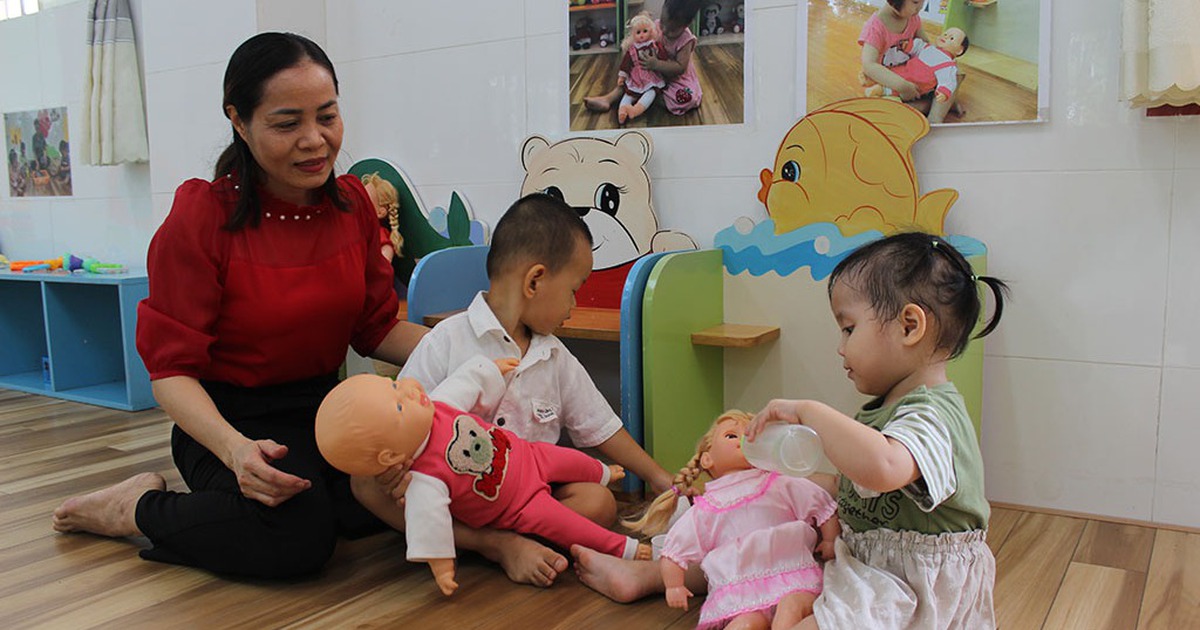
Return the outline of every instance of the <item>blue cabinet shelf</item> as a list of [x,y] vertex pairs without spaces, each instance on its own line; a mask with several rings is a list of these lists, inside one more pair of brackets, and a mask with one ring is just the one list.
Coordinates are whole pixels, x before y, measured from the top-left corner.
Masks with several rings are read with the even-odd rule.
[[131,411],[155,406],[147,372],[134,346],[137,303],[148,295],[148,280],[144,272],[114,275],[21,273],[1,272],[0,277],[0,387]]

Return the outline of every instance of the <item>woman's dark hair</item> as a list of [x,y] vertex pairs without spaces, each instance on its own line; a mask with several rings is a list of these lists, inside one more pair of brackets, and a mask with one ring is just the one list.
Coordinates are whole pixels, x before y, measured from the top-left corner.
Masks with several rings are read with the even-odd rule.
[[[231,56],[224,77],[224,94],[222,110],[229,119],[228,106],[233,106],[242,120],[248,123],[261,102],[265,84],[278,73],[308,60],[325,68],[331,76],[336,94],[338,87],[337,77],[332,63],[324,51],[314,42],[300,35],[289,33],[265,32],[254,36],[242,43]],[[252,155],[249,147],[231,124],[232,141],[217,159],[213,178],[232,176],[240,180],[239,196],[233,213],[225,227],[229,230],[238,230],[246,225],[257,226],[261,218],[261,208],[257,187],[264,173]],[[338,209],[348,212],[349,206],[339,191],[333,172],[323,186],[324,192]]]
[[577,241],[582,238],[590,248],[593,243],[591,232],[577,211],[560,198],[542,192],[528,194],[514,202],[506,211],[493,230],[485,268],[489,279],[497,279],[512,264],[518,262],[541,263],[552,273],[557,272],[568,264],[575,251]]
[[938,324],[937,348],[950,350],[950,359],[960,356],[972,338],[971,333],[980,317],[982,304],[977,288],[977,281],[986,284],[993,292],[995,305],[992,317],[974,338],[981,338],[991,333],[999,323],[1003,309],[1004,295],[1009,290],[1005,282],[993,277],[975,275],[965,257],[942,237],[918,232],[896,234],[864,245],[853,252],[835,267],[829,278],[828,290],[831,296],[836,282],[843,281],[865,296],[880,323],[897,318],[906,304],[913,303],[925,310]]

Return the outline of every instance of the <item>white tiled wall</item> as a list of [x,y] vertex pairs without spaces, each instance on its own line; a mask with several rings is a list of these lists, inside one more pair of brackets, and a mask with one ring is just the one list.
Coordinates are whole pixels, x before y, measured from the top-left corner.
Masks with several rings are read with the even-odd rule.
[[[983,431],[988,493],[994,500],[1200,527],[1200,459],[1192,455],[1200,430],[1194,395],[1200,383],[1200,293],[1192,277],[1200,256],[1200,118],[1148,119],[1117,101],[1120,5],[1089,0],[1053,0],[1050,114],[1045,124],[936,128],[915,150],[923,188],[954,187],[961,195],[949,218],[950,230],[970,234],[988,243],[990,271],[1012,282],[1014,298],[998,332],[987,343]],[[523,175],[517,151],[529,133],[561,138],[568,123],[561,95],[569,81],[561,53],[567,26],[558,0],[500,0],[479,3],[401,2],[386,0],[211,0],[143,0],[134,4],[143,26],[152,168],[115,175],[76,171],[79,200],[10,200],[0,194],[0,245],[11,255],[35,257],[99,237],[111,251],[144,250],[149,235],[165,215],[175,186],[184,178],[207,175],[230,130],[220,111],[220,79],[230,51],[256,30],[299,29],[325,45],[339,72],[347,133],[341,165],[379,154],[405,169],[428,206],[446,205],[451,189],[465,194],[478,217],[492,225],[516,195]],[[650,170],[661,224],[690,233],[704,246],[737,216],[763,217],[756,198],[759,170],[770,165],[779,141],[794,121],[798,1],[758,0],[748,16],[753,108],[739,127],[654,130]],[[61,46],[37,71],[26,64],[0,64],[0,112],[51,106],[50,96],[78,105],[74,85],[85,8],[80,0],[29,18],[0,22],[0,53]],[[43,73],[63,72],[61,87]],[[121,206],[125,196],[150,200]]]

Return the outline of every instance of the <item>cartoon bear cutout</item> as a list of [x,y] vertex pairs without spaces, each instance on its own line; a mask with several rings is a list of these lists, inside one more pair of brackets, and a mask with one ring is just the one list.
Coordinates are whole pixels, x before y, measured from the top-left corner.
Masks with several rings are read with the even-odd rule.
[[653,150],[650,137],[638,131],[629,131],[618,137],[615,142],[593,137],[570,138],[552,144],[545,138],[534,134],[525,141],[521,153],[526,175],[521,188],[521,196],[541,191],[562,199],[576,210],[588,226],[593,238],[593,272],[576,295],[578,307],[619,308],[625,279],[634,262],[643,255],[654,252],[697,248],[694,240],[684,233],[659,229],[652,202],[649,176],[645,168]]
[[490,429],[485,427],[469,415],[460,415],[455,418],[453,439],[449,442],[446,452],[446,461],[454,472],[465,475],[474,475],[476,479],[473,485],[474,492],[490,502],[497,498],[507,470],[511,448],[508,438],[503,432]]

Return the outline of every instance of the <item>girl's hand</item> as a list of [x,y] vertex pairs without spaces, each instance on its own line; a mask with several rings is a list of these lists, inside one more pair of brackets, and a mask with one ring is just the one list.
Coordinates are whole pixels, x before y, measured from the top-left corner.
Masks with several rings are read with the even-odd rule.
[[410,469],[414,460],[410,456],[390,467],[375,477],[375,481],[387,495],[391,496],[398,506],[403,508],[407,489],[412,480]]
[[901,82],[900,87],[895,91],[901,100],[907,102],[917,99],[920,95],[920,93],[917,87],[914,83],[905,80]]
[[674,586],[666,589],[666,599],[669,607],[682,609],[686,611],[688,608],[688,598],[694,595],[684,586]]
[[756,415],[746,429],[744,434],[747,440],[753,441],[762,431],[767,424],[773,422],[784,422],[790,424],[802,424],[795,408],[798,401],[782,399],[773,399]]
[[652,71],[658,71],[658,60],[655,52],[649,47],[646,48],[638,51],[638,56],[640,61],[645,68]]
[[247,498],[258,501],[270,507],[276,507],[299,493],[309,489],[311,485],[310,481],[281,471],[271,465],[270,461],[279,460],[286,456],[288,451],[287,447],[268,439],[254,441],[247,440],[236,447],[230,452],[231,463],[229,467],[235,475],[242,493]]

